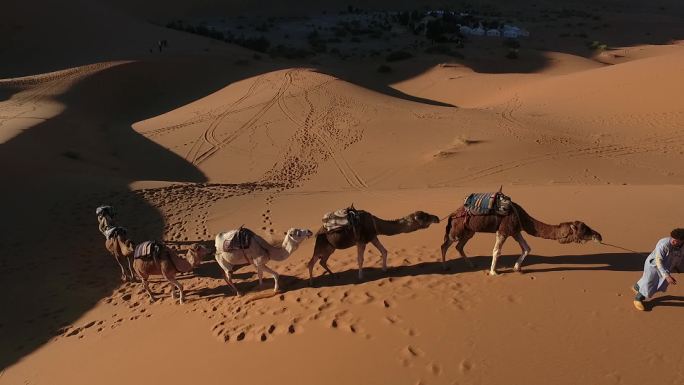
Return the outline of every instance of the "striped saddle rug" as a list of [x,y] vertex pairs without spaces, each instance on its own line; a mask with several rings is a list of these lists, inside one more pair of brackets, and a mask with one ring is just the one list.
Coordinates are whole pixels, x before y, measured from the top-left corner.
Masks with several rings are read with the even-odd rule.
[[154,241],[146,241],[137,245],[134,251],[134,259],[152,259],[158,255],[161,250],[163,246],[160,242]]
[[489,215],[493,214],[504,215],[508,215],[511,207],[511,198],[499,192],[489,192],[487,193],[473,193],[467,196],[464,201],[464,206],[470,215]]

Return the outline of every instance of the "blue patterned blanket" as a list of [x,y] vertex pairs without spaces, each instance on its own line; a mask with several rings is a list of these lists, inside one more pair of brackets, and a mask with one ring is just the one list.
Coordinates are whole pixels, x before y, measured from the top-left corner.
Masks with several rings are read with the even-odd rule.
[[504,215],[508,215],[511,205],[511,201],[509,197],[499,192],[491,192],[487,193],[473,193],[467,196],[464,201],[464,206],[470,215],[488,215],[493,214]]

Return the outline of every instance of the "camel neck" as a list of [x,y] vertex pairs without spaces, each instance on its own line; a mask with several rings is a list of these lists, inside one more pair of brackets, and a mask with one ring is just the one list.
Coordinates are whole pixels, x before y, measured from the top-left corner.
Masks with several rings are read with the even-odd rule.
[[558,231],[560,226],[554,225],[550,225],[543,222],[537,220],[531,216],[523,210],[518,206],[516,206],[520,219],[524,231],[533,236],[542,238],[547,239],[559,239]]
[[374,219],[376,230],[379,235],[385,235],[389,236],[409,232],[414,230],[410,229],[407,222],[405,218],[394,220],[386,220],[375,217]]
[[287,258],[298,247],[297,243],[292,240],[289,236],[286,236],[282,243],[282,247],[274,247],[271,253],[270,259],[278,261],[279,260],[283,260]]

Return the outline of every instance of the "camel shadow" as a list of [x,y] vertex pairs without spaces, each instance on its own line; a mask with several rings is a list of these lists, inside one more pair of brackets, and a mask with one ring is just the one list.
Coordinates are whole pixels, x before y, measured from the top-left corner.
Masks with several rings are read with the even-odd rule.
[[[337,272],[332,277],[329,274],[314,276],[314,287],[332,287],[359,284],[390,278],[410,277],[424,275],[454,275],[473,272],[486,273],[491,265],[491,256],[474,256],[469,258],[475,268],[470,268],[462,258],[451,259],[446,262],[446,270],[442,267],[442,263],[437,259],[433,262],[421,262],[416,264],[389,267],[386,273],[380,267],[364,267],[364,279],[359,281],[357,268],[353,268]],[[599,254],[548,256],[528,256],[523,264],[523,273],[536,273],[570,271],[642,271],[644,257],[629,253],[603,253]],[[297,290],[310,287],[308,279],[292,276],[281,275],[283,287],[288,291]],[[511,273],[518,256],[514,255],[500,256],[497,266],[497,271],[504,274]]]
[[648,302],[649,306],[649,310],[658,307],[684,307],[684,296],[665,295],[665,296],[655,298],[649,301]]
[[[640,255],[632,253],[601,253],[599,254],[573,255],[549,256],[541,256],[531,255],[526,258],[523,264],[523,271],[529,273],[549,272],[560,271],[573,271],[577,270],[586,271],[642,271],[647,252]],[[518,256],[506,256],[499,259],[503,266],[512,266],[515,262]]]

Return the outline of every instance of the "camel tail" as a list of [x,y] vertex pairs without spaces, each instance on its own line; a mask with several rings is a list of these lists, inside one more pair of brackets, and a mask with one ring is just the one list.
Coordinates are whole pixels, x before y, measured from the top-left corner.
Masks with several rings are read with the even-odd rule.
[[445,238],[448,238],[449,236],[452,225],[451,221],[451,217],[449,214],[446,219],[447,221],[445,233]]

